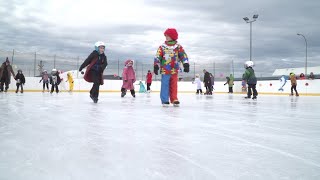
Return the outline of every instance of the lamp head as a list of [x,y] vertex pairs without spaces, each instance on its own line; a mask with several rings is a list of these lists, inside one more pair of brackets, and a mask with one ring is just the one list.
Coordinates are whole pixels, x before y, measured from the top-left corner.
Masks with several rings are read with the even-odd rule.
[[249,18],[247,17],[242,18],[247,22],[249,21]]

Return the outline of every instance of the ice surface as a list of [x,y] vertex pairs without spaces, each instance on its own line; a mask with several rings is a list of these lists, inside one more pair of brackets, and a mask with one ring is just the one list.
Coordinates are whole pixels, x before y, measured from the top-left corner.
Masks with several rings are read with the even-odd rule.
[[0,93],[0,180],[108,180],[189,180],[239,179],[243,180],[254,179],[276,180],[283,179],[320,179],[320,97],[259,96],[257,101],[243,99],[243,95],[236,95],[216,94],[211,97],[188,94],[178,94],[182,103],[180,107],[162,107],[160,103],[159,94],[138,94],[134,100],[128,92],[126,98],[120,98],[120,93],[100,93],[99,104],[93,104],[87,93],[61,94],[24,93],[26,94]]

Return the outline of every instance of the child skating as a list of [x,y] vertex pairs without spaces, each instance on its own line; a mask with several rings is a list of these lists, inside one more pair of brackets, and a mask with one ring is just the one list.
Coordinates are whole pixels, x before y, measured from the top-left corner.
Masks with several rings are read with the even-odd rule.
[[202,96],[202,87],[201,86],[202,82],[201,82],[199,74],[196,74],[195,79],[193,83],[194,84],[198,85],[197,86],[197,89],[196,94],[201,94]]
[[145,87],[142,81],[139,81],[139,85],[138,83],[139,87],[139,93],[146,93],[147,91],[145,88]]
[[151,90],[150,88],[152,83],[152,74],[150,70],[149,69],[146,77],[147,91],[149,94]]
[[70,83],[69,84],[69,92],[72,92],[73,90],[74,85],[74,81],[71,73],[69,71],[67,74],[67,78],[66,82]]
[[42,74],[42,78],[39,82],[39,83],[43,82],[43,91],[42,92],[46,91],[45,90],[45,87],[47,87],[47,91],[49,92],[49,76],[46,70],[44,70]]
[[59,75],[59,73],[56,69],[52,69],[51,75],[50,78],[51,89],[50,93],[52,94],[54,91],[55,90],[57,94],[59,93],[59,89],[58,87],[61,81],[61,79]]
[[135,72],[133,68],[133,60],[126,60],[125,62],[125,66],[123,70],[122,76],[123,84],[121,90],[121,97],[124,97],[126,94],[127,90],[130,90],[132,96],[135,97],[135,95],[134,84],[133,84],[136,80]]
[[169,96],[170,98],[170,102],[176,106],[178,106],[180,103],[177,96],[177,83],[178,79],[179,63],[183,62],[184,72],[189,72],[189,63],[187,55],[184,50],[182,46],[177,42],[178,36],[176,29],[172,28],[168,28],[164,33],[166,40],[162,45],[158,48],[156,56],[154,60],[154,74],[158,75],[159,68],[162,75],[161,84],[160,96],[162,104],[165,106],[169,105]]
[[248,89],[247,96],[245,97],[246,99],[251,98],[252,93],[253,91],[253,98],[251,99],[257,99],[258,91],[257,93],[256,86],[257,81],[253,68],[254,65],[252,61],[246,61],[244,65],[245,69],[246,69],[244,74],[243,75],[243,80],[245,80],[246,81],[248,85]]
[[87,67],[86,71],[84,75],[84,79],[88,82],[93,82],[93,85],[90,91],[90,98],[96,103],[98,102],[99,90],[99,86],[104,84],[103,76],[103,72],[107,66],[108,65],[107,60],[107,58],[104,52],[105,50],[105,45],[104,43],[99,41],[95,43],[95,49],[88,57],[83,63],[80,67],[79,70],[81,72],[83,68]]
[[25,78],[22,72],[23,71],[19,69],[17,75],[15,76],[16,84],[17,88],[15,92],[18,93],[19,91],[19,86],[21,89],[21,91],[19,92],[23,93],[23,86],[25,83]]

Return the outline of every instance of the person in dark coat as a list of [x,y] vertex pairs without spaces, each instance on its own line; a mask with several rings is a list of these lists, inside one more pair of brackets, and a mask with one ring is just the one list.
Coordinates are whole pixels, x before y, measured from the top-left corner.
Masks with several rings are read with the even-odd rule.
[[84,77],[84,79],[88,82],[93,82],[93,85],[90,91],[90,98],[96,103],[98,102],[99,90],[99,86],[104,84],[103,79],[103,72],[107,66],[108,65],[106,56],[104,53],[105,49],[105,45],[104,43],[99,41],[95,43],[95,49],[88,57],[83,63],[80,67],[79,70],[80,71],[86,67],[87,67]]
[[15,92],[18,93],[19,89],[19,87],[21,87],[21,91],[19,92],[23,93],[23,86],[25,83],[25,78],[22,72],[23,71],[19,69],[18,72],[19,73],[15,76],[16,84],[17,88]]
[[[9,85],[11,81],[11,73],[15,78],[15,74],[8,58],[9,57],[7,57],[5,62],[1,65],[0,70],[0,92],[7,92],[8,88],[9,90]],[[4,90],[4,86],[5,84],[5,88]]]
[[204,84],[206,88],[206,93],[204,94],[208,95],[212,95],[212,91],[211,87],[212,89],[212,84],[211,79],[209,71],[208,73],[205,69],[203,70],[204,76]]
[[50,76],[51,92],[50,91],[51,95],[54,91],[55,88],[57,94],[58,92],[59,94],[59,89],[58,87],[61,82],[61,77],[60,79],[59,73],[56,69],[52,69],[51,76]]

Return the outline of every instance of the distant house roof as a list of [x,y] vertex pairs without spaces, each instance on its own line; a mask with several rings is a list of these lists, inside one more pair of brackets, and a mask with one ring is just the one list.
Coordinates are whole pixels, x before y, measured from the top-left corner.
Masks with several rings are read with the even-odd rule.
[[[290,68],[280,69],[276,69],[272,75],[273,76],[289,75],[292,72],[296,74],[306,73],[305,72],[305,68],[303,67],[301,68]],[[310,72],[312,72],[315,74],[313,75],[320,74],[320,66],[315,66],[317,67],[308,67],[307,69],[307,73],[309,76]]]

